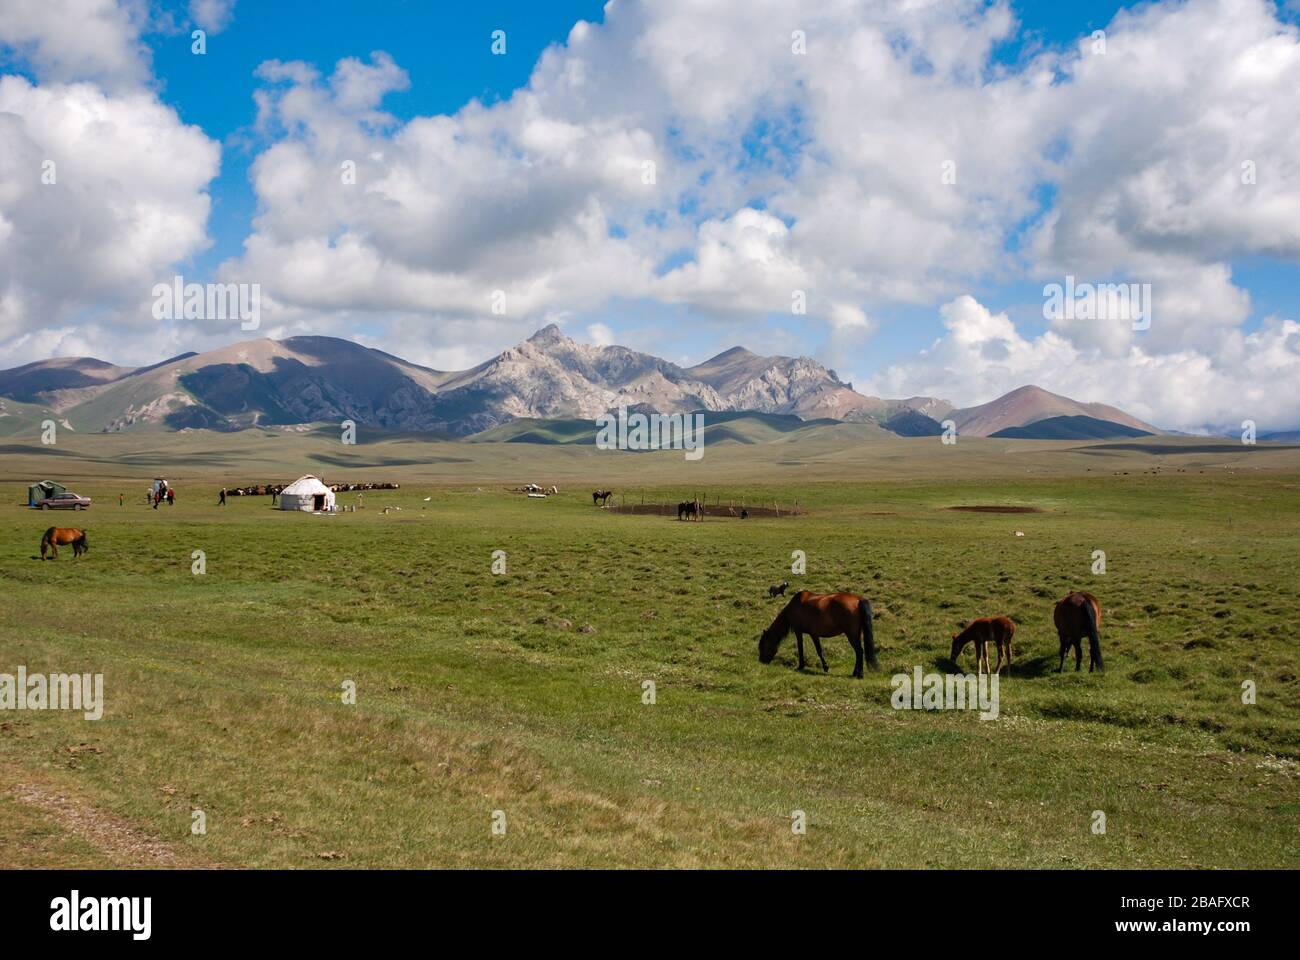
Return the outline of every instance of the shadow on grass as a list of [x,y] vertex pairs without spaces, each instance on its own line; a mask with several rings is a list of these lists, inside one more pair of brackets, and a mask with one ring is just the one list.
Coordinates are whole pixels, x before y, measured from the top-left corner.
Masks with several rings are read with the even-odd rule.
[[421,465],[435,463],[468,463],[473,462],[467,458],[443,456],[429,456],[417,459],[410,459],[391,457],[375,457],[364,459],[354,456],[344,456],[325,454],[313,454],[308,458],[331,466],[359,469]]
[[1048,676],[1056,672],[1057,658],[1051,655],[1042,655],[1031,659],[1014,661],[1008,672],[1010,676],[1026,678],[1038,678]]
[[0,445],[0,453],[11,454],[42,454],[54,456],[76,456],[70,451],[60,450],[48,445],[33,444],[29,445],[23,444]]
[[[1030,659],[1013,660],[1012,664],[1004,666],[1002,677],[1007,678],[1033,679],[1047,676],[1056,672],[1056,659],[1048,654]],[[958,661],[954,661],[945,655],[935,659],[934,664],[938,670],[965,675],[975,671],[974,657],[969,658],[969,669]],[[990,661],[990,666],[996,666],[995,654]]]

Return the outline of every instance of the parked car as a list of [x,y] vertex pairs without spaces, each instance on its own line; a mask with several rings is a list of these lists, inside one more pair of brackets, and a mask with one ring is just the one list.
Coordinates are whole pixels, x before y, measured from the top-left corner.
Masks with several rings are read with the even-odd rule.
[[35,505],[40,509],[44,510],[53,509],[69,509],[82,510],[90,506],[92,502],[91,498],[81,496],[69,490],[41,500]]

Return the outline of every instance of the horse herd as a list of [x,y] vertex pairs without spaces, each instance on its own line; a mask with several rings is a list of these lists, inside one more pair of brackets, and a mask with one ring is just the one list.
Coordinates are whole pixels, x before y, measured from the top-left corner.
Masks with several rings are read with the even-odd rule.
[[[863,678],[864,659],[874,669],[879,669],[872,626],[875,615],[868,598],[848,593],[816,594],[803,589],[789,601],[759,638],[759,659],[764,665],[772,662],[782,641],[793,631],[796,637],[799,669],[806,668],[803,640],[806,633],[811,639],[824,672],[829,670],[820,642],[824,638],[845,635],[855,652],[854,678]],[[1076,671],[1081,670],[1083,637],[1089,640],[1089,671],[1104,671],[1099,634],[1101,611],[1098,599],[1090,593],[1075,590],[1062,599],[1054,607],[1053,620],[1058,633],[1060,661],[1057,672],[1063,672],[1066,654],[1074,648]],[[989,646],[996,649],[997,661],[992,673],[1000,673],[1011,665],[1016,624],[1006,615],[973,619],[958,633],[952,635],[949,659],[954,663],[965,648],[973,644],[978,674],[989,671]],[[58,557],[57,547],[71,545],[76,558],[89,550],[84,529],[51,527],[45,531],[40,544],[41,560]],[[701,513],[698,499],[678,504],[678,518]],[[397,484],[337,485],[339,489],[393,489]],[[768,587],[769,598],[784,596],[788,581]],[[592,502],[607,500],[613,491],[595,490]]]
[[[863,678],[864,657],[873,670],[878,666],[872,623],[877,616],[867,598],[851,593],[814,594],[804,589],[794,596],[761,635],[759,641],[759,659],[764,665],[772,662],[782,641],[792,632],[796,635],[799,670],[806,668],[803,640],[806,633],[811,639],[824,672],[829,670],[819,641],[826,637],[846,636],[855,653],[854,678]],[[1089,671],[1104,671],[1099,634],[1101,611],[1099,601],[1090,593],[1075,590],[1056,604],[1052,617],[1058,634],[1060,659],[1057,672],[1063,672],[1067,652],[1073,647],[1077,672],[1081,670],[1083,637],[1089,640]],[[975,619],[951,638],[950,660],[954,663],[965,648],[973,643],[978,673],[989,672],[988,647],[995,646],[997,653],[996,674],[1012,663],[1015,623],[1005,615]],[[783,595],[786,582],[769,588],[769,596]]]
[[[855,653],[854,677],[862,678],[864,658],[875,670],[878,666],[871,621],[876,617],[867,598],[848,593],[816,594],[804,590],[793,597],[759,638],[759,660],[765,664],[772,662],[782,640],[792,632],[796,635],[799,670],[806,667],[803,642],[804,633],[811,638],[824,672],[828,670],[820,642],[823,637],[846,636]],[[1060,644],[1058,672],[1063,672],[1066,654],[1073,647],[1077,672],[1081,670],[1083,637],[1089,640],[1089,672],[1104,670],[1098,630],[1102,619],[1099,601],[1091,594],[1080,591],[1070,593],[1054,606],[1053,618]],[[973,644],[978,673],[990,672],[989,647],[996,649],[997,661],[991,672],[1000,673],[1011,665],[1016,624],[1006,615],[973,619],[960,632],[951,636],[950,660],[955,664],[962,651]],[[702,520],[703,510],[699,498],[677,504],[677,519]],[[593,491],[593,504],[604,506],[614,492],[603,488]],[[770,598],[784,595],[789,581],[768,588]]]

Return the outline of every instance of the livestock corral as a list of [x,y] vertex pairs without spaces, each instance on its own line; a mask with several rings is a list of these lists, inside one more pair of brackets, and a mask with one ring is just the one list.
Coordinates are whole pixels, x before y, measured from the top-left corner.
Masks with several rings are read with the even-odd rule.
[[[58,710],[0,715],[0,865],[476,866],[876,866],[1247,867],[1300,865],[1300,694],[1294,633],[1300,553],[1300,470],[1207,469],[1180,476],[1088,474],[1039,454],[996,470],[972,441],[944,476],[922,459],[906,483],[848,468],[805,470],[797,484],[736,476],[724,450],[710,452],[706,481],[679,478],[680,459],[531,450],[546,501],[511,494],[518,444],[473,452],[484,461],[451,463],[447,447],[430,447],[429,468],[383,466],[381,448],[357,467],[394,483],[370,509],[330,519],[189,495],[162,511],[117,508],[118,479],[66,456],[68,480],[98,504],[81,515],[94,549],[34,563],[46,522],[15,504],[0,512],[3,669],[103,673],[104,719]],[[805,590],[867,597],[850,626],[873,623],[873,647],[861,680],[847,638],[824,635],[802,671],[794,638],[760,653],[760,637]],[[973,618],[991,618],[984,656],[1002,667],[995,720],[968,709],[904,709],[897,700],[898,677],[977,671],[978,650],[953,640]],[[1054,608],[1074,590],[1097,597],[1105,672],[1061,663]],[[638,510],[642,490],[649,506],[705,500],[704,523],[670,522]],[[148,842],[106,846],[85,823],[111,823]],[[221,486],[193,464],[170,464],[179,486]],[[718,518],[716,503],[746,505],[754,522]],[[630,502],[601,510],[591,491],[609,489]],[[798,501],[797,523],[771,522],[759,510],[779,504],[783,521]],[[191,833],[194,810],[205,813],[206,834]],[[1016,508],[1014,513],[950,509],[970,505]],[[0,504],[23,499],[15,477]]]
[[715,519],[784,518],[788,519],[806,515],[796,500],[784,506],[774,500],[764,503],[747,503],[743,501],[722,501],[710,502],[706,500],[675,502],[626,499],[622,500],[611,500],[607,508],[613,512],[634,515],[650,515],[686,519],[688,510],[683,509],[685,504],[698,502],[701,508],[689,518],[698,520]]

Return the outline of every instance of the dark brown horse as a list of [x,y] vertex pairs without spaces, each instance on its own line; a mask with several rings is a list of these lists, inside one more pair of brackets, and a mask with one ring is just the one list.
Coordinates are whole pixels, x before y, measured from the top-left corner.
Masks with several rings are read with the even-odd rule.
[[57,545],[73,545],[74,558],[89,550],[85,530],[73,528],[64,528],[50,527],[43,535],[40,546],[42,560],[46,559],[47,548],[52,554],[51,559],[57,559]]
[[798,644],[798,669],[805,669],[803,635],[810,635],[824,671],[829,671],[820,644],[820,638],[845,635],[854,649],[856,659],[853,677],[863,678],[864,648],[867,661],[873,670],[878,669],[873,630],[873,614],[869,600],[856,594],[840,593],[817,595],[805,590],[794,596],[759,638],[759,660],[765,664],[771,663],[782,640],[793,630]]
[[702,507],[697,498],[696,500],[680,502],[678,506],[678,519],[700,519],[702,515]]
[[1080,591],[1069,594],[1056,605],[1054,612],[1054,622],[1057,629],[1060,645],[1060,664],[1057,671],[1062,673],[1067,651],[1072,645],[1075,653],[1076,672],[1080,671],[1082,658],[1081,638],[1088,637],[1090,644],[1090,670],[1104,671],[1099,635],[1098,631],[1101,623],[1101,611],[1098,599],[1089,593]]
[[598,489],[593,492],[593,504],[605,505],[609,497],[613,495],[613,491],[609,490]]
[[955,664],[964,647],[973,642],[977,661],[977,674],[989,672],[988,644],[995,644],[997,652],[997,663],[993,673],[1002,673],[1005,651],[1005,663],[1009,667],[1012,661],[1013,650],[1012,643],[1016,627],[1014,622],[1005,616],[973,619],[961,632],[953,635],[950,658]]

